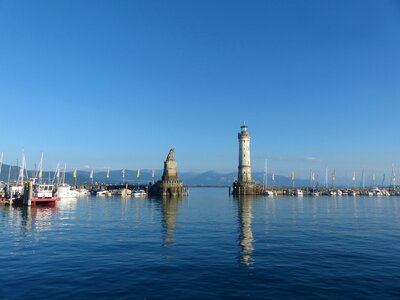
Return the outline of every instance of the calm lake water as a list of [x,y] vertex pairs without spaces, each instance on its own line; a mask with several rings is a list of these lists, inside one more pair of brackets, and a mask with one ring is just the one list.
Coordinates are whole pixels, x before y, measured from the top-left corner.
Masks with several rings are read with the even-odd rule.
[[400,197],[303,197],[248,197],[236,198],[229,196],[227,189],[191,188],[189,197],[170,200],[105,198],[95,197],[59,202],[55,208],[29,208],[17,209],[0,207],[0,299],[77,299],[153,299],[157,298],[170,299],[189,298],[194,299],[249,298],[299,299],[341,298],[376,299],[400,298]]

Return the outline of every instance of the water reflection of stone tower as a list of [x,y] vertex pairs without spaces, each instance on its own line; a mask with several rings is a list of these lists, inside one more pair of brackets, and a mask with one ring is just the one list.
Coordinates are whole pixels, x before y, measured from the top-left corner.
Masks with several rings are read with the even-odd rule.
[[247,197],[238,199],[238,217],[240,228],[239,245],[241,246],[240,259],[240,263],[246,266],[250,266],[253,262],[252,256],[251,256],[254,250],[253,243],[254,241],[252,229],[252,203],[253,199]]
[[181,200],[180,198],[169,198],[167,199],[163,199],[161,200],[163,220],[162,221],[164,239],[163,244],[166,247],[172,246],[175,242],[175,238],[174,234],[176,225],[177,217],[177,213]]
[[239,154],[238,177],[238,184],[246,183],[250,183],[252,180],[251,171],[250,148],[250,134],[248,131],[248,126],[244,124],[240,127],[242,132],[238,133],[239,147]]

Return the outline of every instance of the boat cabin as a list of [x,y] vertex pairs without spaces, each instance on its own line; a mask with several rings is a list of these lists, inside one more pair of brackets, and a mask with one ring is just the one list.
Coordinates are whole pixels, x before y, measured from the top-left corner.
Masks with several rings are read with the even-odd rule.
[[51,184],[37,184],[33,186],[33,197],[36,198],[52,198],[53,196],[53,185]]
[[19,184],[11,184],[7,186],[6,185],[6,190],[8,194],[12,195],[13,197],[17,197],[23,194],[24,186]]

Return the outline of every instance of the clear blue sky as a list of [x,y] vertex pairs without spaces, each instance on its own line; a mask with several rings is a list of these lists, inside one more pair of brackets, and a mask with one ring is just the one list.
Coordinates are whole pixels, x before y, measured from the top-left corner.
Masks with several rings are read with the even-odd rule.
[[161,168],[170,147],[175,148],[180,171],[234,171],[237,167],[238,145],[236,135],[243,120],[247,121],[252,137],[252,161],[254,170],[261,170],[267,157],[271,168],[284,175],[293,169],[306,178],[310,168],[322,171],[325,167],[336,168],[338,177],[363,168],[377,172],[390,171],[392,163],[400,165],[399,113],[400,109],[400,1],[319,1],[231,1],[98,1],[51,1],[0,0],[0,101],[1,105],[0,152],[4,152],[5,162],[14,163],[24,148],[30,165],[39,159],[41,150],[45,152],[45,167],[52,169],[59,162],[66,162],[70,168],[90,166],[96,168]]

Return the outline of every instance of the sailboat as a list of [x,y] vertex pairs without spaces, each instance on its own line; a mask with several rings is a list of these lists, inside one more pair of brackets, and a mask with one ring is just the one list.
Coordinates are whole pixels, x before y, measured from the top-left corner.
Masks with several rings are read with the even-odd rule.
[[79,196],[79,192],[77,190],[73,189],[72,189],[70,185],[65,183],[66,168],[66,164],[65,164],[63,173],[61,175],[61,183],[57,186],[57,190],[56,194],[58,198],[63,199],[74,199],[78,197]]
[[[36,169],[36,173],[30,178],[26,175],[29,181],[27,187],[32,186],[32,193],[29,197],[30,205],[34,206],[38,204],[53,205],[60,199],[53,195],[54,188],[53,184],[49,183],[41,183],[43,152],[42,154],[40,165],[40,171]],[[23,199],[24,187],[24,179],[26,171],[26,162],[24,153],[23,153],[17,181],[16,184],[8,184],[7,188],[7,192],[8,196],[7,199],[3,199],[3,203],[10,205],[22,206],[27,198]],[[39,182],[37,182],[37,178],[39,175]],[[11,167],[9,170],[9,178],[10,174]]]
[[396,189],[396,174],[394,169],[394,165],[392,165],[391,181],[394,192]]
[[19,197],[23,194],[24,186],[24,182],[25,164],[26,166],[25,159],[25,155],[23,151],[22,156],[22,158],[21,163],[19,167],[18,177],[16,183],[8,184],[7,189],[7,194],[9,194],[10,198],[10,199]]
[[361,182],[361,186],[363,190],[361,193],[363,196],[373,196],[373,192],[366,189],[365,188],[365,171],[364,167],[362,171]]
[[310,195],[313,196],[319,196],[319,191],[316,187],[316,175],[311,169],[310,171],[310,182],[312,183],[312,187],[310,191]]
[[267,196],[271,196],[270,197],[274,196],[274,194],[272,190],[268,190],[267,187],[268,176],[268,172],[266,171],[268,171],[267,160],[265,160],[265,164],[264,177],[264,181],[263,194]]

